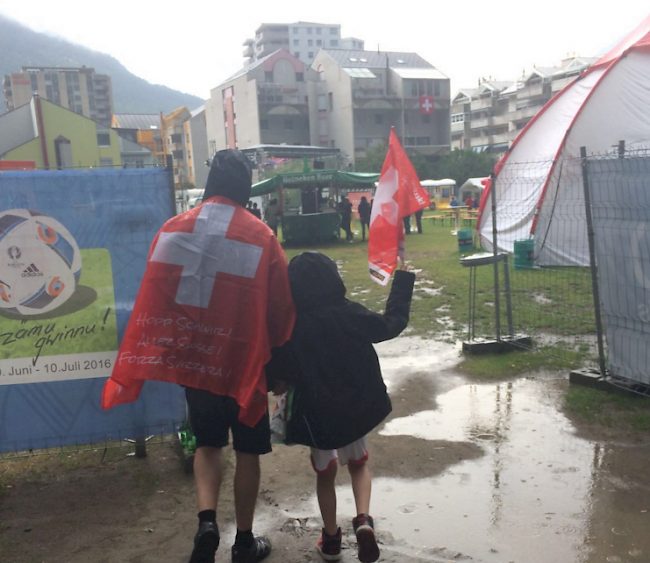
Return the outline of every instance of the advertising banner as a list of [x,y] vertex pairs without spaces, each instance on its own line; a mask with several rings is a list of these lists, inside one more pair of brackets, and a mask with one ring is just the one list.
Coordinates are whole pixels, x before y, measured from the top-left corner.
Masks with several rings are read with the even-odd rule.
[[167,172],[158,169],[140,170],[21,172],[0,173],[0,453],[126,438],[160,431],[184,419],[184,401],[181,387],[154,383],[146,387],[139,402],[107,412],[100,409],[101,392],[105,379],[110,376],[120,342],[142,278],[151,241],[164,222],[174,214],[174,200]]

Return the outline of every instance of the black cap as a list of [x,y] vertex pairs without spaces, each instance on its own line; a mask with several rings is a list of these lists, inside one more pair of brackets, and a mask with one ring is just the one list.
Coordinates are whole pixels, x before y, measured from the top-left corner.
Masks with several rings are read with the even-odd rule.
[[248,159],[241,151],[233,149],[217,151],[212,160],[204,194],[203,201],[216,196],[224,196],[245,207],[250,197],[252,182],[252,169]]

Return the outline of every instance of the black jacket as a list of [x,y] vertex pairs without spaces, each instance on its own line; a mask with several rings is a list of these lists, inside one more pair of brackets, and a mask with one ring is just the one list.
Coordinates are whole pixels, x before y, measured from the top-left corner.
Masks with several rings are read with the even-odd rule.
[[331,449],[343,447],[364,436],[382,422],[392,409],[381,373],[379,362],[372,343],[393,339],[407,327],[415,274],[403,271],[396,272],[384,315],[376,313],[345,298],[345,287],[332,260],[322,254],[310,252],[296,256],[289,265],[289,275],[293,297],[297,311],[297,319],[291,340],[281,348],[275,348],[267,370],[270,385],[276,380],[284,380],[295,386],[292,414],[287,430],[287,443],[298,443],[322,449]]

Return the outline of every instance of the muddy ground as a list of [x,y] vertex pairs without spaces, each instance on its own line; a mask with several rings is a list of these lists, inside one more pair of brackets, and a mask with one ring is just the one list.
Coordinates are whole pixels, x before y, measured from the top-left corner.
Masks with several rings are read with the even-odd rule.
[[[382,360],[395,408],[388,421],[370,436],[371,467],[375,481],[373,506],[383,562],[437,561],[480,561],[500,563],[650,562],[650,543],[643,531],[650,529],[650,442],[615,430],[576,426],[561,415],[561,394],[568,383],[564,373],[536,379],[531,403],[516,403],[528,388],[506,383],[483,388],[491,400],[481,399],[480,386],[467,381],[453,372],[455,349],[435,350],[428,356],[422,356],[422,343],[384,349]],[[180,563],[187,562],[197,522],[192,477],[186,475],[174,444],[151,445],[146,459],[125,457],[123,452],[89,452],[48,460],[0,462],[0,476],[16,473],[15,467],[25,468],[23,474],[3,480],[7,485],[0,490],[0,563]],[[274,453],[263,457],[263,473],[255,531],[269,536],[275,546],[268,563],[320,561],[314,547],[321,528],[314,496],[314,478],[306,448],[276,446]],[[548,427],[538,412],[540,434],[555,425],[571,427],[561,438],[551,437],[564,454],[599,458],[584,463],[593,468],[585,472],[580,462],[570,465],[556,457],[542,461],[532,442],[524,445],[534,463],[526,465],[520,452],[506,450],[519,426],[532,433],[531,424],[514,416],[531,414],[536,402],[550,407]],[[444,397],[464,388],[470,404],[485,402],[483,415],[472,406],[467,412],[468,430],[461,439],[446,439],[439,420],[413,419],[411,415],[459,416],[464,407],[446,406]],[[218,515],[223,540],[216,561],[228,562],[233,538],[232,451],[228,449],[223,490]],[[357,560],[351,525],[353,512],[346,471],[340,471],[340,520],[345,534],[344,561]],[[497,418],[501,426],[486,428],[485,421],[510,400],[512,407]],[[400,424],[416,420],[416,431],[394,430]],[[579,504],[567,506],[563,514],[562,497],[569,495]],[[530,496],[528,487],[536,477],[540,488]],[[452,419],[449,435],[456,433],[458,423]],[[546,499],[545,492],[557,489],[559,495]],[[529,517],[531,523],[523,530],[517,525]],[[543,540],[548,550],[536,546],[535,539]],[[445,508],[436,515],[437,498]],[[475,490],[465,486],[482,479]],[[487,461],[487,470],[472,469]],[[404,489],[404,504],[399,501],[401,485]],[[442,440],[430,434],[441,431]],[[389,498],[398,495],[395,507]],[[486,515],[474,521],[474,513]]]

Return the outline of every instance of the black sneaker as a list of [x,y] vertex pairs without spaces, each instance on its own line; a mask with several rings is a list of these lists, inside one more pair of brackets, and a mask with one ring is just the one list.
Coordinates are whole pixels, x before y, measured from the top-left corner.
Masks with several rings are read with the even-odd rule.
[[272,549],[270,541],[265,537],[255,537],[253,545],[247,549],[235,544],[232,548],[232,563],[254,563],[262,560],[270,554]]
[[220,537],[218,527],[215,522],[201,522],[197,533],[194,540],[194,548],[189,563],[214,563],[215,555],[219,545]]
[[379,549],[376,540],[374,530],[374,522],[371,516],[364,514],[359,514],[353,521],[353,525],[357,540],[358,548],[358,559],[363,563],[372,563],[378,560],[379,556]]
[[323,528],[321,536],[317,543],[317,550],[325,561],[337,561],[341,559],[341,553],[342,533],[340,528],[338,528],[337,533],[333,536],[328,536]]

